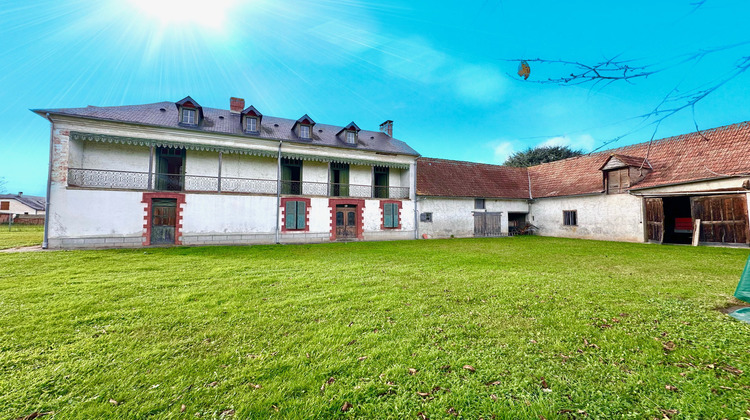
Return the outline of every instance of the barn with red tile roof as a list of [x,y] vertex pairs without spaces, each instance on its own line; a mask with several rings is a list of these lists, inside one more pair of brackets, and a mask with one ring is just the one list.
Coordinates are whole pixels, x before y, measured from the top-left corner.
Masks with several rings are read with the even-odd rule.
[[[623,147],[525,168],[520,168],[423,158],[418,159],[417,186],[420,208],[448,200],[502,198],[501,205],[491,209],[451,209],[461,214],[430,214],[431,222],[420,221],[420,232],[432,232],[439,237],[441,229],[434,229],[435,223],[443,217],[448,217],[455,226],[457,219],[463,219],[461,236],[486,235],[486,212],[497,213],[501,225],[494,235],[512,234],[514,225],[532,223],[542,235],[641,242],[691,243],[694,239],[706,243],[749,244],[750,240],[747,209],[750,196],[750,122],[731,125]],[[527,211],[523,212],[521,203],[527,204]]]

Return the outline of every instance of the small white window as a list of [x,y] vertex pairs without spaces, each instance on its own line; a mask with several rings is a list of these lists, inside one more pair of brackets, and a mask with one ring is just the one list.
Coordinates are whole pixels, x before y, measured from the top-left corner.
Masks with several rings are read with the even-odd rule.
[[195,119],[195,110],[187,109],[183,108],[182,113],[182,122],[186,124],[196,124]]
[[257,131],[257,118],[252,117],[248,117],[247,120],[247,131],[253,132]]
[[347,143],[351,144],[355,144],[356,142],[356,133],[352,131],[347,131],[346,134],[346,139]]
[[300,137],[303,138],[310,138],[310,127],[307,125],[300,125]]

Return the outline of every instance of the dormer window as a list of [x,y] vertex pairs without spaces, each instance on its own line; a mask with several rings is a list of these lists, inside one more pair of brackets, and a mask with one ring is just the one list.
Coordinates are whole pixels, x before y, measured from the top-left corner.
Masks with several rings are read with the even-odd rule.
[[241,113],[242,119],[243,131],[249,134],[260,134],[261,122],[263,117],[261,113],[251,105],[245,109]]
[[310,138],[310,126],[308,125],[300,125],[299,130],[300,130],[300,134],[299,135],[301,138],[308,139]]
[[201,124],[201,121],[203,117],[202,107],[194,100],[189,96],[175,103],[178,110],[179,125],[195,127]]
[[181,122],[185,124],[195,125],[196,123],[196,119],[195,117],[196,111],[193,109],[182,108],[182,120]]
[[349,145],[357,145],[358,136],[358,132],[360,131],[359,127],[353,122],[344,127],[337,133],[337,137],[343,142]]
[[306,140],[312,140],[312,128],[316,123],[306,114],[296,121],[292,127],[292,132],[297,135],[298,138]]
[[644,179],[652,169],[648,160],[644,158],[624,155],[614,154],[607,159],[600,169],[603,173],[604,188],[607,194],[617,194],[626,193],[633,186]]

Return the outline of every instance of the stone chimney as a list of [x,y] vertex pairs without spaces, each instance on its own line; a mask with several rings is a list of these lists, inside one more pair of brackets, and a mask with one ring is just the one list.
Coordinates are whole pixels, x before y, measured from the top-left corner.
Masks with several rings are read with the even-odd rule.
[[244,110],[245,106],[245,102],[243,98],[230,97],[230,112],[233,113],[239,114],[240,113]]
[[393,122],[392,120],[388,120],[386,121],[380,125],[380,131],[384,133],[390,137],[393,137]]

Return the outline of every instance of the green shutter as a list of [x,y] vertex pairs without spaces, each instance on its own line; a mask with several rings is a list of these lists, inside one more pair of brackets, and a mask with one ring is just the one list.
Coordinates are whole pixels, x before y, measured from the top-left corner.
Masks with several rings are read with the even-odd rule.
[[384,214],[384,227],[388,228],[392,227],[393,221],[392,204],[390,203],[386,203],[383,210]]
[[340,170],[340,195],[345,197],[349,197],[349,166],[347,165]]
[[303,201],[298,201],[297,204],[297,229],[303,229],[305,228],[306,216],[306,203]]
[[286,229],[296,229],[297,211],[296,213],[297,206],[297,202],[293,201],[287,201],[286,204],[285,219],[285,223]]

